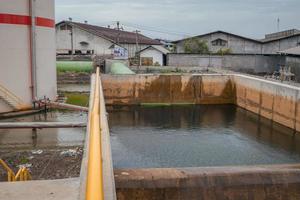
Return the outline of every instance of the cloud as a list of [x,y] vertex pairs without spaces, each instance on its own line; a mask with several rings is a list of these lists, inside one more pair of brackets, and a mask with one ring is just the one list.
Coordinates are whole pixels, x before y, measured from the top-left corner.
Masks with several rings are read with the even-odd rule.
[[101,25],[114,24],[118,19],[126,28],[134,30],[138,28],[152,37],[161,37],[175,39],[189,35],[195,35],[216,30],[224,30],[250,37],[257,38],[263,37],[263,34],[276,31],[276,21],[279,16],[281,20],[281,29],[299,28],[300,13],[298,9],[300,6],[300,0],[197,0],[132,0],[128,1],[120,0],[56,0],[56,17],[58,21],[71,17],[77,21],[82,21],[87,20],[91,23]]

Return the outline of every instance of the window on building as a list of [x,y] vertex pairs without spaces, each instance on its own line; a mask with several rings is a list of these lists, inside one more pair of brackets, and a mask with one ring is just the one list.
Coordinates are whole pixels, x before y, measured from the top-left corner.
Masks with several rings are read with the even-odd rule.
[[88,46],[90,44],[88,43],[89,42],[84,41],[80,42],[80,45],[83,46]]
[[227,41],[219,38],[220,39],[217,39],[211,42],[212,44],[212,46],[226,46],[227,45]]
[[81,55],[82,54],[81,50],[75,50],[75,54],[77,55]]

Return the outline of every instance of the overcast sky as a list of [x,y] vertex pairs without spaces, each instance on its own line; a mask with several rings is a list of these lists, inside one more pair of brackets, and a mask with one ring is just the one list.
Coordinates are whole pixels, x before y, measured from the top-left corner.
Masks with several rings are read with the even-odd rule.
[[124,26],[125,30],[141,30],[143,34],[147,35],[154,38],[177,39],[185,37],[189,35],[197,35],[217,30],[222,30],[253,38],[263,38],[265,33],[277,32],[277,18],[280,17],[280,30],[296,28],[300,28],[300,0],[56,0],[56,18],[57,22],[72,17],[74,21],[82,22],[86,19],[89,23],[103,26],[112,25],[118,20]]

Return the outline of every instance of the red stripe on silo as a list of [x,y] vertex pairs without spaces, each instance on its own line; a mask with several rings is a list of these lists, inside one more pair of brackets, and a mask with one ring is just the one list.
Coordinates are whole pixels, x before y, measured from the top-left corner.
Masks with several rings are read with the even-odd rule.
[[[6,14],[0,13],[0,24],[7,24],[24,25],[31,25],[31,17],[29,16],[22,15]],[[55,21],[51,19],[39,17],[36,17],[36,24],[37,26],[53,28],[55,27]]]
[[55,22],[54,20],[45,18],[37,17],[36,20],[36,25],[39,26],[53,28],[55,27]]
[[31,18],[28,16],[19,15],[5,14],[1,14],[0,12],[0,23],[6,24],[10,24],[25,25],[31,25]]

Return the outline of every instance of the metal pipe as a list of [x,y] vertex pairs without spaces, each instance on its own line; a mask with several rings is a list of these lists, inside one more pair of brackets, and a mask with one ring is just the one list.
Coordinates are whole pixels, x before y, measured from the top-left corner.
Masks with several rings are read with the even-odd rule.
[[104,200],[103,181],[103,172],[102,153],[101,136],[100,113],[100,86],[99,88],[100,81],[99,72],[99,68],[97,68],[95,85],[94,98],[91,116],[89,120],[90,132],[89,146],[88,155],[88,172],[87,176],[86,195],[86,200]]
[[31,78],[32,96],[32,101],[36,101],[37,99],[37,75],[36,52],[36,12],[35,14],[36,6],[36,0],[30,0],[30,8],[31,24],[30,43],[30,50],[31,68]]
[[32,129],[53,128],[79,128],[86,127],[86,123],[82,122],[3,122],[5,123],[0,123],[0,129]]

